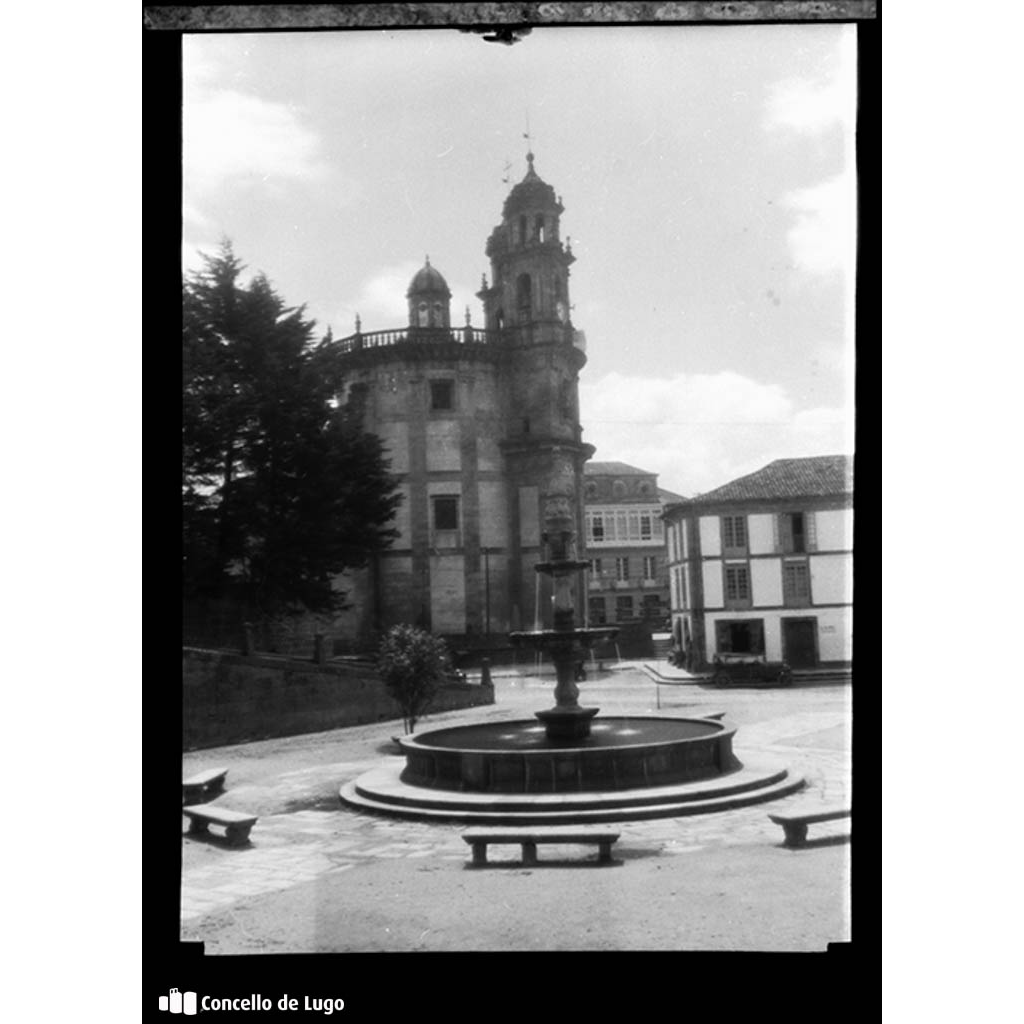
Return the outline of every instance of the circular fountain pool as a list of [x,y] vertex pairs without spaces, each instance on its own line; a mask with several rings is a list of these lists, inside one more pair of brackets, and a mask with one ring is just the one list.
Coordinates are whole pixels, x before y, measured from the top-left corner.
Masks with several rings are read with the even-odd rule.
[[678,784],[711,778],[741,768],[731,749],[735,729],[712,720],[632,717],[607,717],[595,721],[588,737],[571,741],[553,741],[539,722],[529,720],[482,724],[433,731],[398,741],[407,761],[400,780],[410,786],[461,792],[500,793],[568,793],[618,791]]

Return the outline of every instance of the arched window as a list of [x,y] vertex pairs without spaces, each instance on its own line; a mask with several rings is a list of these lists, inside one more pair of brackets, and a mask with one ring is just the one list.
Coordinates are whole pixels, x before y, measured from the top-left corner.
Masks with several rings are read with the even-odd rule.
[[619,479],[613,482],[613,493],[616,498],[623,498],[626,496],[627,490],[625,483]]
[[432,309],[433,317],[432,315],[431,326],[438,327],[443,327],[444,325],[443,321],[442,306],[441,302],[435,302]]
[[527,240],[527,219],[525,215],[521,215],[519,218],[519,238],[521,243],[525,244]]
[[498,330],[503,329],[505,325],[505,317],[503,309],[499,308],[496,313],[496,323]]
[[418,306],[418,326],[423,327],[429,326],[429,310],[427,302],[420,302]]
[[538,214],[535,220],[535,237],[537,241],[543,243],[545,239],[545,233],[544,218],[542,214]]
[[521,320],[526,320],[530,318],[532,313],[532,306],[531,283],[529,274],[524,273],[517,278],[516,297],[517,311]]

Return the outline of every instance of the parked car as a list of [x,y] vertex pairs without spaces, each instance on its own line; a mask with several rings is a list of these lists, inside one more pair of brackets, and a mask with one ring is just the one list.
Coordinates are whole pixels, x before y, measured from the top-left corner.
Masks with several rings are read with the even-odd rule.
[[735,654],[720,654],[715,656],[713,663],[712,683],[717,687],[739,686],[787,686],[792,684],[792,673],[789,665],[784,661],[767,661],[763,655]]

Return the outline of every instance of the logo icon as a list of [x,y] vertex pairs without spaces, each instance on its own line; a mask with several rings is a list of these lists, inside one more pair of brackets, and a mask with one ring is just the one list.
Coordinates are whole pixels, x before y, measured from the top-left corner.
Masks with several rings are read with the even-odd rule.
[[196,993],[189,991],[181,994],[177,988],[172,988],[168,996],[159,996],[159,1010],[174,1013],[183,1013],[187,1015],[193,1015],[197,1014],[196,1001]]

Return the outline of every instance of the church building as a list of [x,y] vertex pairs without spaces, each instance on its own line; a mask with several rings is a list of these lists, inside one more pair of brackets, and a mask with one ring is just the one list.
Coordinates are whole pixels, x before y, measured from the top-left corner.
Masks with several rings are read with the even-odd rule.
[[570,321],[569,282],[573,253],[561,236],[562,203],[552,187],[537,175],[529,152],[527,174],[507,195],[500,220],[485,244],[491,270],[477,293],[483,304],[484,327],[458,326],[451,325],[451,292],[441,272],[428,260],[408,285],[408,323],[395,329],[363,333],[357,317],[356,333],[338,341],[347,363],[346,392],[339,399],[360,414],[364,428],[382,438],[403,498],[395,523],[400,537],[365,570],[338,580],[354,607],[338,621],[348,639],[363,639],[396,623],[413,623],[447,636],[501,635],[545,621],[543,611],[550,598],[533,566],[542,559],[542,534],[558,519],[573,525],[579,558],[584,550],[582,468],[595,449],[581,440],[577,378],[586,361],[583,338]]

